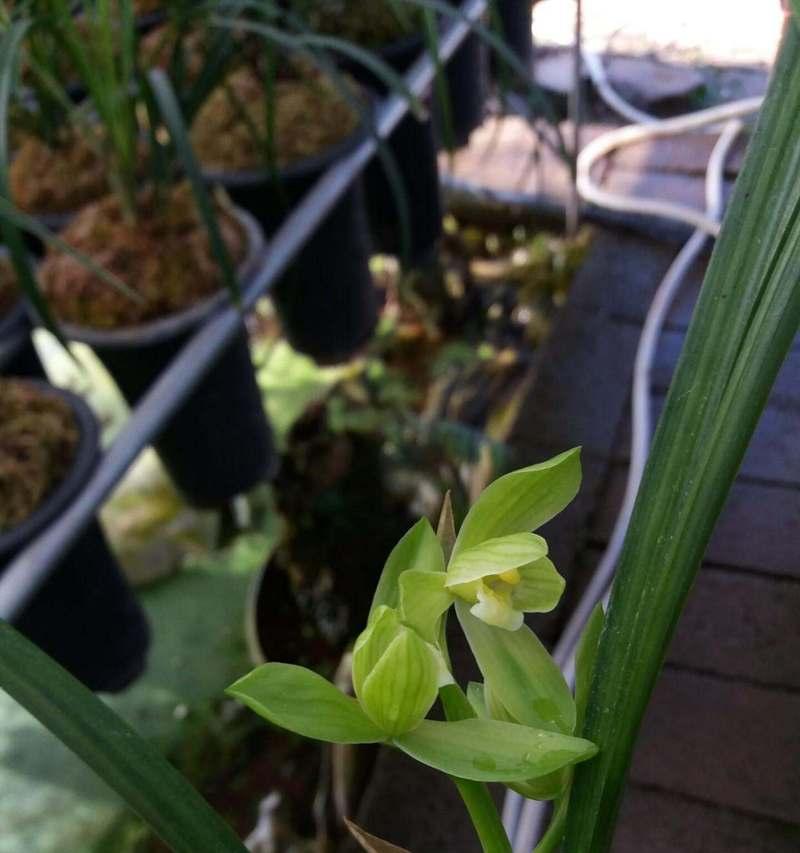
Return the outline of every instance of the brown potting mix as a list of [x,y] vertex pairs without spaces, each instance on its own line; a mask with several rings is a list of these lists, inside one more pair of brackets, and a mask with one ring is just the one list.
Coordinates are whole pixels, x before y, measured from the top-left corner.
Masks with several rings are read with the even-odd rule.
[[[213,253],[206,228],[198,212],[193,194],[188,184],[178,184],[165,194],[147,188],[138,195],[135,218],[125,212],[117,195],[107,196],[83,208],[61,233],[62,239],[120,280],[130,291],[125,292],[103,279],[74,257],[50,246],[40,269],[40,281],[44,294],[57,317],[66,322],[99,329],[110,329],[134,326],[179,312],[214,294],[224,286],[224,278]],[[218,196],[216,203],[220,230],[232,261],[238,264],[245,258],[247,249],[245,232],[228,201]]]
[[21,380],[0,378],[0,531],[5,531],[22,523],[34,512],[65,477],[73,461],[79,437],[78,427],[69,404],[59,396],[42,390],[31,383]]

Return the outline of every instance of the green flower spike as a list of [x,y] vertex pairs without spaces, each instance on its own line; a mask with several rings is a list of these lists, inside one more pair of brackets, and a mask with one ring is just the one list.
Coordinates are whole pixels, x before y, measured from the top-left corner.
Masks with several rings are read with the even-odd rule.
[[522,628],[525,613],[550,611],[558,604],[566,584],[548,557],[548,546],[543,538],[530,532],[547,522],[567,506],[578,492],[581,476],[579,453],[576,449],[539,464],[512,473],[498,479],[485,490],[468,514],[457,537],[446,573],[445,587],[453,595],[471,605],[470,612],[484,623],[513,632]]

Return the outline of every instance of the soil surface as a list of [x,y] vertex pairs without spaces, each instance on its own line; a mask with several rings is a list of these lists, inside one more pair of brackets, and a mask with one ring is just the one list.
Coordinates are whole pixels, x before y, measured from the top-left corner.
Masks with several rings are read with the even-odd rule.
[[72,463],[79,435],[73,414],[68,403],[56,395],[43,392],[31,384],[18,380],[0,379],[0,532],[13,528],[27,519],[63,479]]
[[279,77],[275,82],[271,108],[265,89],[263,75],[249,66],[232,71],[223,85],[214,91],[199,111],[193,125],[191,137],[199,158],[205,168],[220,171],[266,170],[271,161],[278,167],[285,167],[322,152],[350,136],[358,125],[358,115],[331,81],[321,75],[309,72],[295,78]]
[[[150,188],[139,195],[136,219],[127,218],[116,196],[108,196],[83,208],[61,233],[62,239],[120,280],[134,295],[114,287],[72,256],[50,247],[40,269],[40,283],[58,319],[78,325],[106,329],[134,326],[181,311],[216,293],[224,284],[189,185],[180,184],[170,190],[166,199]],[[216,200],[219,225],[232,260],[238,264],[246,255],[246,237],[228,202],[220,197]]]

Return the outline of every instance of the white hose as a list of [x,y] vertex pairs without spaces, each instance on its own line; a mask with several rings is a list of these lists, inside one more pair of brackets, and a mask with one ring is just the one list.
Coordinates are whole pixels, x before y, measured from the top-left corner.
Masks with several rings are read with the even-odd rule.
[[[759,109],[763,99],[752,98],[663,121],[640,111],[622,99],[610,85],[599,57],[584,50],[584,61],[595,86],[607,104],[624,117],[639,124],[609,132],[586,146],[578,158],[577,180],[579,191],[584,200],[615,210],[662,217],[693,225],[696,230],[673,262],[658,289],[648,311],[635,358],[632,398],[632,434],[631,457],[623,505],[617,517],[611,537],[590,584],[572,615],[554,651],[554,657],[570,686],[574,686],[576,648],[588,618],[599,601],[608,599],[615,569],[620,555],[648,454],[652,432],[651,417],[651,374],[662,329],[683,280],[711,236],[718,235],[724,208],[724,166],[731,147],[744,126],[738,119]],[[657,200],[635,199],[609,193],[592,182],[591,169],[598,160],[620,146],[720,124],[726,122],[710,157],[706,174],[706,212],[702,213],[682,205]],[[515,853],[530,853],[542,832],[547,811],[546,804],[522,798],[513,792],[507,792],[503,809],[503,820]]]

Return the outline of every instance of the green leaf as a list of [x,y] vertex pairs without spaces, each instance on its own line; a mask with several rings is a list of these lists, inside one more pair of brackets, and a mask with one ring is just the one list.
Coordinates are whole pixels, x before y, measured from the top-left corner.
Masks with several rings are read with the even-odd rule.
[[376,743],[385,740],[385,736],[364,713],[356,700],[347,696],[320,675],[302,667],[281,663],[266,663],[229,687],[226,693],[240,701],[272,724],[306,737],[334,743]]
[[379,606],[385,605],[397,609],[400,604],[399,576],[403,572],[408,570],[444,572],[444,559],[441,546],[430,524],[427,519],[421,519],[403,537],[391,552],[384,567],[375,592],[370,613],[370,621]]
[[380,729],[390,735],[399,735],[417,726],[430,710],[438,695],[438,668],[433,649],[412,630],[404,628],[393,640],[364,681],[358,695],[364,709]]
[[575,664],[575,698],[577,715],[576,730],[577,734],[582,732],[589,699],[592,678],[596,662],[601,633],[604,625],[605,618],[602,603],[598,603],[591,615],[580,638],[576,653]]
[[416,630],[424,640],[432,644],[439,643],[440,628],[442,617],[453,603],[453,598],[445,586],[445,573],[412,570],[401,573],[399,581],[400,587],[400,611],[403,622]]
[[548,553],[547,542],[541,537],[531,533],[517,533],[498,538],[490,539],[468,549],[463,549],[451,559],[446,576],[446,584],[449,588],[522,567],[540,559]]
[[176,853],[199,853],[204,850],[219,853],[247,853],[244,847],[233,832],[179,772],[146,740],[142,738],[103,702],[8,624],[0,621],[0,686],[103,779],[163,840]]
[[512,594],[513,605],[517,609],[530,613],[546,613],[551,611],[558,605],[565,588],[565,580],[558,572],[552,562],[546,557],[519,569],[521,580],[513,589]]
[[574,700],[561,672],[546,649],[526,625],[513,633],[487,625],[472,615],[467,605],[457,601],[456,611],[465,634],[486,683],[514,720],[528,726],[569,734],[575,731],[576,713]]
[[469,512],[458,534],[451,560],[457,558],[462,552],[495,538],[537,529],[563,510],[577,494],[581,481],[580,449],[576,448],[547,461],[503,476],[487,487]]
[[584,731],[601,746],[597,762],[576,771],[569,812],[565,851],[601,853],[610,849],[626,777],[638,732],[670,641],[715,526],[775,380],[800,325],[800,127],[800,36],[797,25],[785,26],[783,42],[762,110],[706,275],[653,444],[627,534],[598,651]]
[[221,233],[216,212],[199,165],[195,156],[177,99],[168,78],[159,68],[149,73],[149,81],[182,166],[190,183],[197,207],[209,237],[209,242],[213,255],[232,300],[238,305],[241,300],[241,291],[233,263]]
[[522,781],[548,775],[562,768],[592,757],[597,751],[595,745],[588,741],[548,731],[502,722],[474,718],[455,722],[423,720],[416,729],[393,739],[393,744],[422,763],[449,774],[466,780],[489,782],[505,782]]

